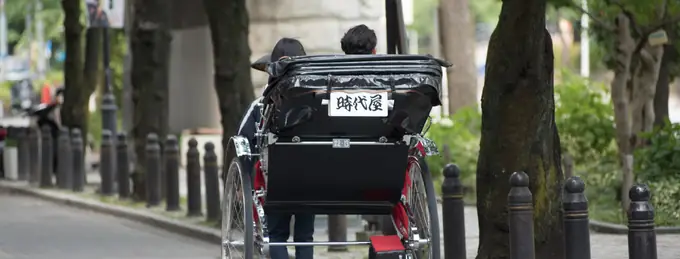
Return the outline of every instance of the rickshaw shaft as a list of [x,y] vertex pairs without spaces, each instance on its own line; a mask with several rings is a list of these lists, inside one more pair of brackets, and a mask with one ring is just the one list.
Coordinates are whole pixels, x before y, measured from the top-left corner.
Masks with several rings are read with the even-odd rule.
[[270,241],[269,246],[327,246],[346,245],[357,246],[366,245],[370,245],[370,242],[366,241],[356,241],[334,242],[326,242],[322,241],[320,242],[271,242]]

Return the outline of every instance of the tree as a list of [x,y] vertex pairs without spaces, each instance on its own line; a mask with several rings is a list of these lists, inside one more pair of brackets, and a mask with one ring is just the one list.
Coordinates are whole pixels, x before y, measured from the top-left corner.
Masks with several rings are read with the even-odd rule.
[[504,0],[498,24],[491,36],[487,57],[486,77],[482,97],[482,132],[477,170],[477,203],[480,232],[480,240],[477,259],[509,258],[507,210],[508,181],[512,172],[525,171],[530,177],[530,188],[533,194],[535,229],[536,258],[564,259],[562,224],[560,215],[561,205],[560,198],[563,179],[559,138],[554,116],[554,108],[553,61],[552,38],[546,29],[546,0]]
[[146,157],[145,146],[147,135],[151,133],[156,133],[162,142],[168,131],[168,75],[171,37],[170,30],[170,24],[171,4],[166,0],[135,0],[133,4],[134,11],[130,42],[133,59],[131,75],[132,91],[132,101],[134,108],[134,113],[132,134],[134,138],[134,146],[136,157],[135,171],[132,176],[133,182],[133,190],[135,197],[140,198],[145,198],[145,166],[144,162]]
[[[214,64],[214,84],[217,95],[221,117],[223,151],[226,151],[229,138],[237,132],[240,120],[248,106],[254,98],[254,92],[251,80],[250,67],[250,58],[251,52],[248,44],[249,20],[245,0],[224,1],[220,0],[203,0],[210,27],[213,48]],[[222,152],[227,156],[222,162],[227,166],[234,152]]]
[[665,126],[665,125],[669,118],[669,109],[670,85],[678,73],[679,63],[678,44],[676,41],[678,39],[678,30],[680,30],[680,26],[676,25],[668,25],[663,29],[668,32],[668,36],[671,43],[664,46],[663,55],[659,72],[654,101],[654,112],[655,116],[654,121],[654,125],[658,127]]
[[64,102],[61,109],[61,119],[63,126],[71,128],[80,128],[82,132],[87,133],[88,111],[88,102],[91,91],[88,91],[88,87],[83,83],[83,66],[82,43],[82,37],[83,27],[80,21],[81,11],[81,0],[62,0],[62,6],[64,13],[64,30],[66,50],[66,55],[64,69]]
[[477,76],[475,62],[475,43],[474,26],[467,0],[442,0],[440,2],[439,13],[442,49],[445,58],[454,64],[454,67],[449,68],[447,72],[447,76],[449,103],[449,113],[454,114],[458,109],[477,104]]
[[[605,60],[608,67],[614,71],[614,77],[611,83],[611,98],[614,105],[614,113],[616,129],[616,140],[619,152],[619,157],[623,182],[621,189],[621,206],[623,212],[627,211],[629,204],[628,190],[632,187],[635,177],[633,170],[634,164],[634,151],[645,144],[639,133],[651,131],[655,121],[655,107],[654,103],[664,52],[663,43],[656,43],[650,40],[650,36],[654,34],[659,36],[668,34],[662,29],[668,26],[677,27],[680,20],[680,5],[677,1],[661,0],[644,1],[628,0],[597,0],[589,2],[590,9],[599,11],[598,15],[587,13],[594,22],[593,31],[596,41],[606,46],[608,50]],[[583,9],[572,2],[563,3],[586,13]],[[665,66],[674,66],[668,62]]]

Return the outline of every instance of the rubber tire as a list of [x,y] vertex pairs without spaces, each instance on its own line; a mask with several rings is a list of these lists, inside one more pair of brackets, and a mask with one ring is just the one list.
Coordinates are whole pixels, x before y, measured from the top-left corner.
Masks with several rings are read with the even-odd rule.
[[441,259],[441,243],[440,222],[438,216],[438,204],[436,198],[436,194],[432,177],[426,162],[425,159],[419,159],[423,181],[425,186],[427,198],[428,211],[430,215],[430,237],[431,235],[430,245],[432,248],[432,252],[431,259]]
[[[244,238],[244,255],[245,259],[254,259],[254,227],[252,223],[253,222],[253,209],[252,189],[253,187],[250,174],[246,171],[244,171],[243,163],[237,158],[233,158],[227,172],[230,173],[237,172],[241,178],[241,190],[250,190],[243,193],[243,204],[244,208],[250,208],[248,209],[244,209],[244,220],[251,223],[249,224],[244,224],[245,231]],[[225,202],[228,197],[225,197],[230,193],[227,189],[227,182],[225,181],[223,197],[223,211],[226,211],[232,208],[226,208]],[[231,171],[234,166],[236,171]],[[228,179],[229,175],[225,178]]]

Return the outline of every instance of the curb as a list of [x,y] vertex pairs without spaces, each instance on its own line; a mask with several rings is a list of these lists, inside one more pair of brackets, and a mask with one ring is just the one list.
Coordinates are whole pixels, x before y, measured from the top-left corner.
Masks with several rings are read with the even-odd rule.
[[[615,234],[619,235],[628,234],[628,228],[624,225],[605,222],[589,219],[589,226],[591,230],[598,233],[609,234]],[[674,234],[680,234],[680,227],[659,226],[661,227],[655,227],[655,231],[657,235]]]
[[[625,225],[605,222],[589,219],[589,229],[597,233],[605,234],[624,235],[628,234],[628,227]],[[680,234],[680,227],[662,226],[654,228],[657,235]],[[464,207],[476,207],[476,204],[467,202],[464,201]],[[442,204],[442,199],[439,195],[436,200],[438,204]]]
[[10,193],[28,196],[81,209],[88,210],[134,221],[142,223],[168,231],[177,234],[200,240],[218,245],[221,243],[221,231],[207,227],[186,223],[149,212],[137,210],[118,205],[106,204],[77,196],[48,189],[38,189],[30,186],[24,183],[4,181],[0,181],[0,191],[4,190]]

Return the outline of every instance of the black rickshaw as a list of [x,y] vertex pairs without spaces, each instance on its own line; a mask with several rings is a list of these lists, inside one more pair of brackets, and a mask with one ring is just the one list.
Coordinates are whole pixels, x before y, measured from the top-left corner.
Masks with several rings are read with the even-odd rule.
[[222,211],[222,258],[266,258],[270,246],[372,245],[372,241],[288,243],[269,242],[265,212],[301,212],[332,215],[353,214],[390,215],[397,234],[393,237],[402,245],[405,258],[440,259],[440,236],[436,197],[431,176],[424,158],[437,153],[435,145],[421,134],[426,130],[431,109],[441,104],[442,66],[451,66],[445,62],[426,55],[407,55],[399,0],[387,0],[388,55],[324,55],[287,58],[268,65],[267,72],[278,80],[268,86],[260,103],[261,120],[257,122],[257,140],[253,143],[243,136],[232,136],[226,151],[234,157],[228,164],[224,188]]

